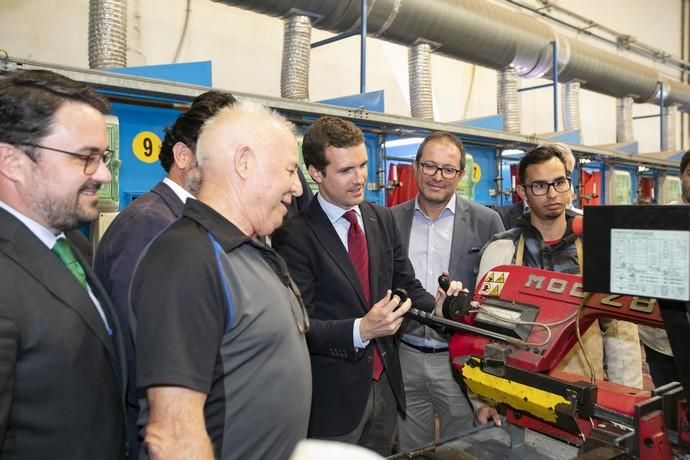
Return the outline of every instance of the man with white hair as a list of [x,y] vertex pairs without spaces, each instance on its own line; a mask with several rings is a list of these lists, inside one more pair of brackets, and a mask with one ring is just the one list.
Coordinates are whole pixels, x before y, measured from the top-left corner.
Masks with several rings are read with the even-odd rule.
[[197,155],[203,178],[197,200],[188,200],[182,216],[155,240],[139,264],[132,283],[132,308],[136,317],[137,377],[139,391],[145,391],[148,405],[144,404],[145,444],[151,459],[217,459],[288,458],[298,441],[306,436],[311,400],[311,374],[305,334],[308,329],[308,317],[282,258],[261,240],[281,225],[293,197],[303,193],[297,174],[297,145],[291,125],[278,115],[254,104],[242,104],[221,110],[204,124],[197,145]]

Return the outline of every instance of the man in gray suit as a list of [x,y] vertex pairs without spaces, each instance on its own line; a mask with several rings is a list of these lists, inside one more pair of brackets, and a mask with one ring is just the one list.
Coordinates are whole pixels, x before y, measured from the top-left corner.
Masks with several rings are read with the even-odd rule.
[[65,232],[96,219],[99,186],[110,181],[108,142],[104,115],[111,110],[108,101],[86,85],[48,71],[27,69],[0,76],[0,459],[124,459],[126,455],[124,404],[124,386],[126,381],[121,328],[107,295],[86,262],[65,238]]
[[[438,286],[438,276],[447,271],[451,279],[462,281],[463,286],[472,290],[476,283],[475,265],[481,248],[493,235],[504,230],[499,214],[488,208],[466,200],[456,194],[457,186],[465,171],[465,152],[461,141],[448,132],[435,132],[424,139],[418,150],[416,158],[416,177],[419,193],[417,198],[392,208],[404,244],[417,276],[427,291],[434,294]],[[403,452],[434,441],[434,418],[440,417],[440,437],[450,436],[472,425],[473,417],[472,408],[452,373],[448,350],[447,336],[416,321],[409,321],[403,331],[400,358],[407,401],[407,416],[399,419],[399,447]],[[477,411],[477,421],[485,422],[496,414],[488,408],[482,408]]]

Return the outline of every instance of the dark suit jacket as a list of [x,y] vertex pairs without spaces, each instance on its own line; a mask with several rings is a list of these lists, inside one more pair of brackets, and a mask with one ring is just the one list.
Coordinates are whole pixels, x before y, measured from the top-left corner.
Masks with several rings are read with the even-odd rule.
[[494,208],[494,209],[500,216],[504,226],[506,230],[513,228],[517,226],[517,220],[523,215],[524,211],[524,202],[520,201],[519,202],[509,205],[502,206]]
[[127,397],[128,413],[128,424],[130,428],[130,442],[134,452],[138,451],[136,437],[136,421],[138,413],[138,404],[135,369],[136,363],[133,336],[132,338],[129,317],[129,303],[128,299],[130,283],[136,263],[148,244],[171,223],[181,216],[184,204],[170,187],[161,181],[150,191],[140,196],[124,209],[120,213],[108,228],[99,243],[94,263],[94,270],[111,298],[120,322],[126,335],[125,345],[129,380]]
[[126,376],[120,327],[105,292],[86,262],[75,252],[83,266],[90,286],[102,305],[114,334],[110,337],[97,310],[86,291],[58,258],[21,221],[0,208],[0,459],[122,459],[126,452],[124,412],[124,388]]
[[[370,390],[373,342],[377,343],[400,410],[404,412],[405,401],[398,355],[398,336],[384,337],[371,342],[365,350],[356,350],[353,344],[353,330],[354,320],[365,315],[370,307],[365,300],[359,280],[345,248],[316,198],[309,206],[275,233],[272,239],[273,247],[286,259],[290,272],[300,289],[311,320],[311,327],[308,336],[312,367],[313,391],[309,436],[331,436],[344,434],[353,430],[362,418]],[[369,256],[371,303],[375,303],[385,295],[387,289],[398,288],[406,289],[415,307],[428,311],[433,310],[434,300],[415,278],[412,266],[404,251],[397,227],[389,210],[363,202],[361,206]]]

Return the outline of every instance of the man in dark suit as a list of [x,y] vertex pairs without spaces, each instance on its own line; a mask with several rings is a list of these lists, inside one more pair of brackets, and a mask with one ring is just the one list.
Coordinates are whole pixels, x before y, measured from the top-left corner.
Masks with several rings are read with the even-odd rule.
[[500,206],[493,209],[499,214],[499,215],[505,229],[513,228],[517,226],[517,221],[526,211],[525,203],[523,201],[519,201],[509,205]]
[[50,72],[29,70],[10,73],[0,78],[0,459],[48,458],[53,459],[123,459],[127,452],[124,401],[124,386],[126,381],[121,328],[106,293],[84,259],[74,250],[64,237],[65,232],[98,217],[97,193],[100,186],[112,179],[108,166],[110,159],[104,115],[110,111],[109,103],[87,86]]
[[[498,215],[488,208],[464,199],[455,193],[465,171],[465,153],[463,143],[451,133],[435,132],[425,138],[418,148],[415,164],[415,177],[419,192],[417,197],[391,209],[398,225],[406,251],[423,286],[431,293],[436,292],[438,276],[447,271],[451,278],[460,280],[464,286],[472,287],[476,284],[475,271],[480,250],[493,235],[504,230]],[[448,349],[448,336],[411,319],[405,325],[401,336],[400,359],[407,401],[406,417],[399,418],[399,434],[398,445],[401,451],[409,451],[434,441],[434,419],[438,416],[440,423],[440,437],[446,438],[472,426],[473,411],[460,386],[453,376]],[[478,410],[477,419],[481,422],[487,421],[488,409]]]
[[229,93],[210,91],[198,96],[187,111],[180,115],[171,128],[167,128],[159,156],[159,162],[168,175],[150,191],[141,196],[123,210],[110,225],[99,243],[94,264],[95,271],[112,300],[127,340],[125,342],[129,381],[127,397],[129,441],[133,453],[137,453],[139,444],[136,423],[138,413],[135,368],[135,352],[130,331],[128,294],[130,283],[137,260],[148,244],[171,223],[181,216],[185,201],[196,196],[200,186],[200,174],[195,155],[197,139],[202,125],[222,108],[233,105],[237,100]]
[[[404,413],[405,399],[399,360],[397,332],[410,305],[409,299],[397,309],[399,298],[390,295],[393,288],[405,288],[414,307],[427,311],[434,311],[435,300],[415,278],[412,266],[404,251],[398,229],[389,210],[363,202],[367,179],[367,153],[362,132],[352,123],[332,117],[321,117],[305,134],[302,148],[305,164],[320,190],[311,204],[273,235],[273,246],[286,260],[291,274],[300,288],[311,322],[308,338],[312,366],[313,394],[308,436],[360,444],[384,455],[391,454],[398,410]],[[449,292],[454,293],[460,289],[459,283],[453,282]],[[439,311],[444,297],[441,293],[435,301]]]

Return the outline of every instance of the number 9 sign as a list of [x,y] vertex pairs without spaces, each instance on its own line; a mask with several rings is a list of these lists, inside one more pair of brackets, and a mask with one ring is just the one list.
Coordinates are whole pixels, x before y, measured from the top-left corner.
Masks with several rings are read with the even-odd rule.
[[132,150],[137,159],[145,163],[153,163],[158,161],[160,151],[162,142],[158,135],[149,131],[142,131],[135,136],[132,142]]

